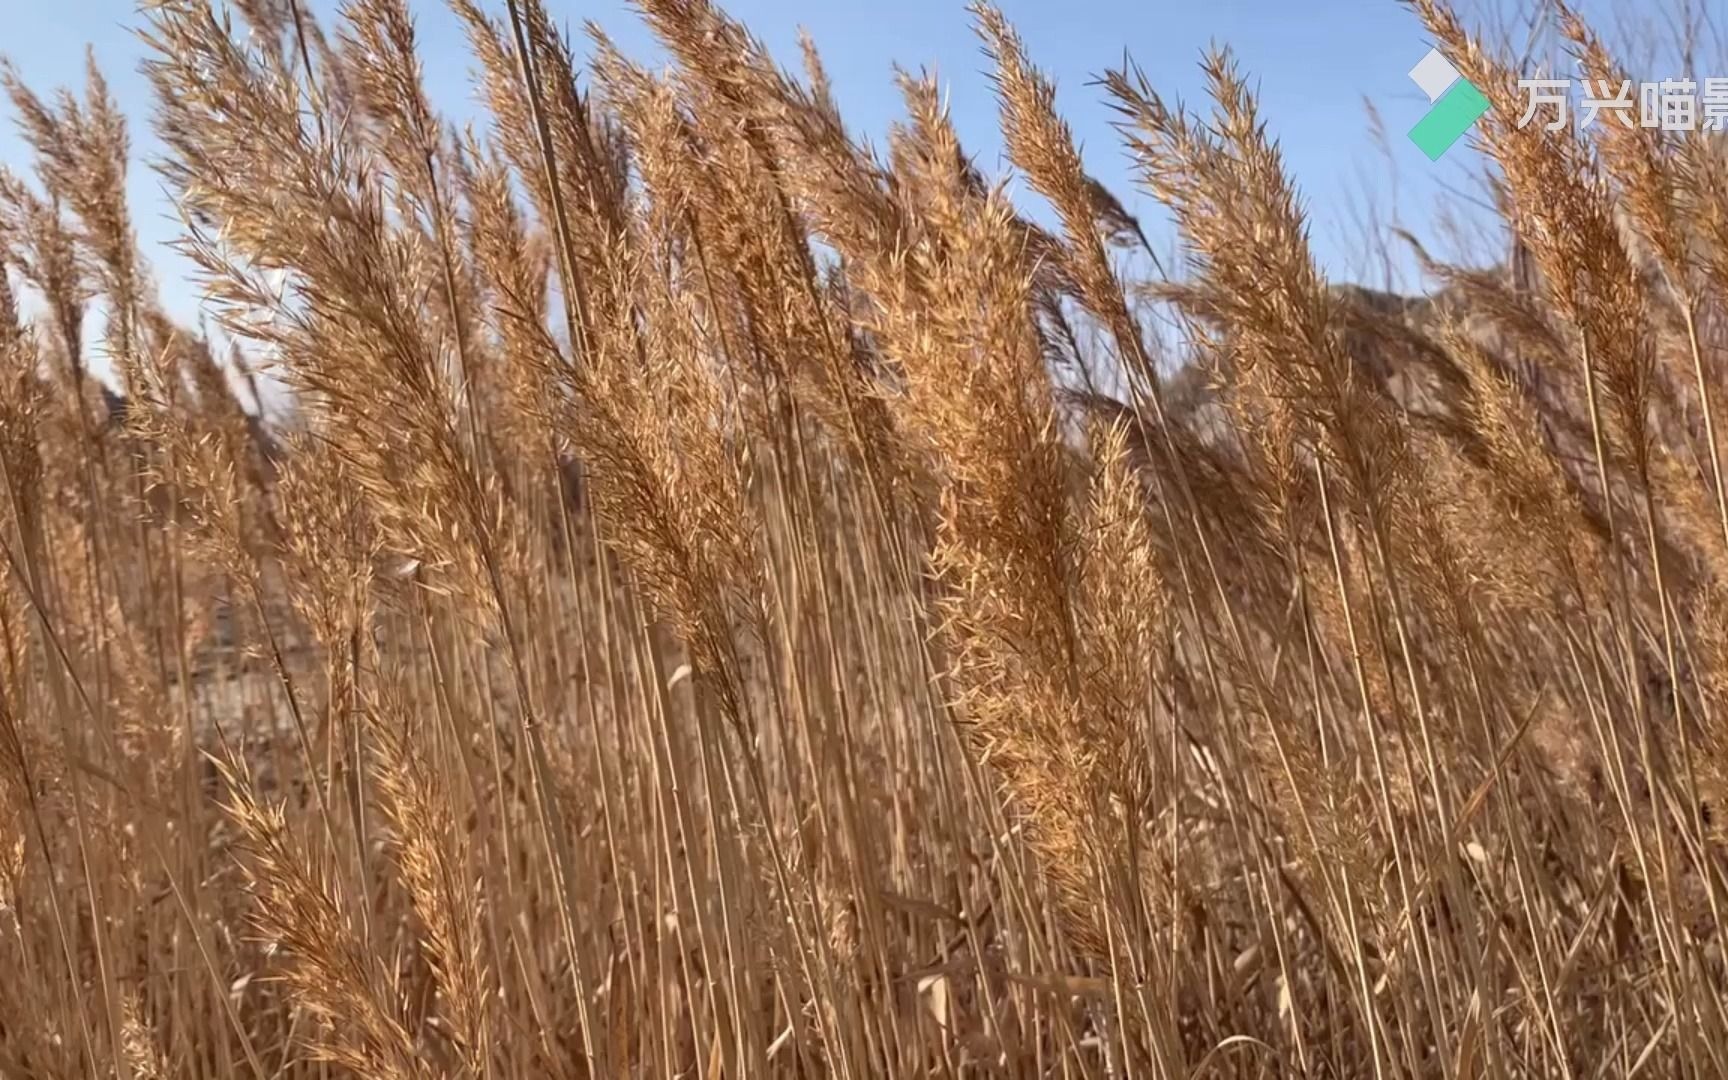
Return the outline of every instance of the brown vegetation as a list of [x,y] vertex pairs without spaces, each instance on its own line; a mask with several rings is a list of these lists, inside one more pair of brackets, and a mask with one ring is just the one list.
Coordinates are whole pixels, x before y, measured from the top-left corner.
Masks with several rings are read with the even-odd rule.
[[[707,0],[636,0],[674,62],[650,72],[595,35],[591,95],[541,0],[454,0],[481,68],[490,127],[457,133],[430,106],[406,0],[354,0],[323,30],[292,0],[152,0],[145,15],[164,178],[231,356],[161,312],[126,206],[127,125],[93,64],[85,92],[45,98],[4,74],[37,174],[0,178],[0,1077],[1551,1076],[1727,1075],[1728,505],[1717,434],[1728,306],[1728,159],[1712,139],[1597,125],[1587,138],[1518,124],[1517,75],[1436,0],[1414,0],[1425,26],[1494,107],[1478,126],[1527,275],[1436,265],[1433,301],[1398,305],[1327,285],[1278,151],[1227,54],[1208,57],[1209,113],[1173,107],[1132,67],[1103,79],[1146,190],[1170,210],[1191,261],[1177,281],[1132,280],[1139,224],[1087,173],[1030,48],[991,6],[976,7],[1013,169],[1055,213],[1042,228],[970,162],[930,80],[904,75],[905,117],[879,156],[848,134],[812,48],[796,78]],[[1563,29],[1587,72],[1617,78],[1617,59],[1569,14]],[[264,423],[252,371],[266,364],[292,397],[284,418]],[[1145,328],[1152,304],[1184,330],[1174,357]],[[91,372],[104,358],[124,406]]]

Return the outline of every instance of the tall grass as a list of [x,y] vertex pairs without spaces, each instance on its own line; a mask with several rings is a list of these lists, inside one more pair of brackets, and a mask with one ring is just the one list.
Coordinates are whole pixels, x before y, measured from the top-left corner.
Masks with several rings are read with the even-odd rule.
[[[1146,192],[1170,209],[1188,259],[1180,274],[1142,281],[1132,269],[1158,260],[1124,206],[1088,174],[1030,45],[987,3],[975,6],[1012,172],[1053,214],[1032,214],[968,156],[930,79],[902,75],[905,115],[879,153],[847,130],[812,46],[795,76],[708,0],[636,0],[672,62],[645,69],[595,30],[580,49],[538,0],[451,0],[476,54],[487,124],[459,131],[433,109],[406,0],[352,0],[323,28],[294,0],[153,0],[142,15],[161,160],[211,328],[178,327],[162,308],[127,207],[128,122],[93,64],[83,92],[42,96],[3,69],[35,175],[0,174],[0,1066],[3,1077],[1244,1076],[1713,1076],[1727,1074],[1728,514],[1718,437],[1728,296],[1728,160],[1710,134],[1520,126],[1519,72],[1437,0],[1414,0],[1415,15],[1494,107],[1477,128],[1518,260],[1503,269],[1430,264],[1432,298],[1398,305],[1326,282],[1281,153],[1228,54],[1207,56],[1208,110],[1178,107],[1129,64],[1100,81]],[[1587,74],[1618,81],[1622,62],[1564,7],[1559,25]]]

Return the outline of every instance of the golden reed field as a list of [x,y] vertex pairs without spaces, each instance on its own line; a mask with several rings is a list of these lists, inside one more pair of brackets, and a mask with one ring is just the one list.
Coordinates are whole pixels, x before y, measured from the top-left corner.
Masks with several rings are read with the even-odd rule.
[[[872,148],[837,114],[815,49],[792,74],[708,0],[635,0],[671,60],[650,70],[533,0],[449,0],[466,24],[488,115],[459,129],[431,107],[407,0],[354,0],[320,26],[296,0],[151,0],[138,17],[157,98],[123,114],[96,68],[75,93],[2,79],[35,164],[0,176],[0,1076],[10,1078],[1251,1077],[1717,1077],[1728,1075],[1728,521],[1720,428],[1728,374],[1728,142],[1641,127],[1522,125],[1521,69],[1439,0],[1413,0],[1410,19],[1492,103],[1476,129],[1512,254],[1484,270],[1420,257],[1433,292],[1410,302],[1328,284],[1252,85],[1222,51],[1204,59],[1211,100],[1177,106],[1129,62],[1073,98],[1112,113],[1141,185],[1178,227],[1185,261],[1168,276],[1129,272],[1153,254],[1124,205],[1087,174],[1030,43],[984,2],[974,8],[1012,168],[986,176],[959,141],[933,80],[903,76],[904,119]],[[173,198],[207,326],[166,316],[124,195],[128,167],[155,170]],[[1619,81],[1623,60],[1556,2],[1568,64]],[[153,125],[161,159],[129,163],[128,123]]]

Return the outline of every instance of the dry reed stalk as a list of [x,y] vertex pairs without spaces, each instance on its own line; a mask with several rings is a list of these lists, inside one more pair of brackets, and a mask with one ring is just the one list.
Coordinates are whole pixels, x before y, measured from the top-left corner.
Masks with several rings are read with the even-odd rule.
[[[217,331],[189,333],[159,308],[129,222],[125,119],[94,69],[81,93],[44,98],[7,76],[36,175],[0,174],[0,956],[19,973],[0,993],[0,1072],[48,1076],[599,1075],[1584,1075],[1596,1071],[1714,1075],[1728,1058],[1720,969],[1724,528],[1709,412],[1728,237],[1728,172],[1706,142],[1606,129],[1592,143],[1510,124],[1509,72],[1436,0],[1417,9],[1494,106],[1483,139],[1505,173],[1493,194],[1541,276],[1418,258],[1440,286],[1430,302],[1331,285],[1313,259],[1295,189],[1244,80],[1221,55],[1204,65],[1217,108],[1204,119],[1169,107],[1132,67],[1105,79],[1127,143],[1193,256],[1170,281],[1140,220],[1086,172],[1049,78],[998,10],[978,6],[1010,164],[1056,212],[1046,230],[962,146],[932,80],[903,78],[907,116],[878,155],[851,130],[811,42],[799,77],[708,0],[640,0],[670,66],[650,72],[595,27],[589,68],[541,0],[456,1],[489,116],[457,135],[405,0],[351,0],[326,32],[302,0],[243,0],[244,27],[198,0],[156,0],[147,17],[166,175]],[[1588,26],[1561,20],[1588,74],[1626,78]]]
[[283,954],[283,979],[295,993],[297,1006],[308,1009],[322,1029],[311,1037],[317,1056],[369,1077],[404,1078],[430,1074],[405,1026],[401,993],[379,956],[366,951],[333,884],[329,870],[291,833],[282,808],[257,801],[256,784],[239,761],[218,761],[228,795],[222,807],[239,832],[245,856],[242,862],[254,900],[253,919],[268,951]]

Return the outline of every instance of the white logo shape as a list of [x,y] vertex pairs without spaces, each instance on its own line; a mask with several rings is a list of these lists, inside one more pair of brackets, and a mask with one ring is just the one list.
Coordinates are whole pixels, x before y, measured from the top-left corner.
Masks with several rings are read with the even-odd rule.
[[1432,102],[1436,102],[1460,77],[1459,73],[1437,49],[1431,49],[1407,74]]

